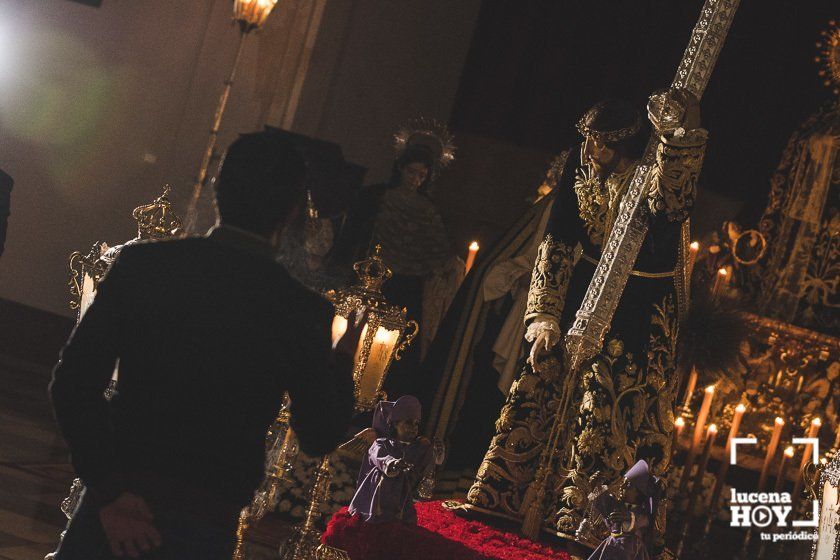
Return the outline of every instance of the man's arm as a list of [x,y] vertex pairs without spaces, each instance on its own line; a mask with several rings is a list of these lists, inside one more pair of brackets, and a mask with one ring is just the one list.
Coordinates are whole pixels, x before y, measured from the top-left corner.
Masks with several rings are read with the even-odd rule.
[[332,306],[324,301],[318,301],[318,305],[312,307],[309,315],[302,318],[305,324],[296,326],[298,334],[292,347],[289,389],[291,401],[291,424],[298,438],[302,450],[313,457],[331,452],[343,440],[352,417],[354,404],[352,375],[353,365],[353,356],[340,348],[332,350],[331,334]]
[[[124,334],[126,267],[125,255],[121,254],[98,285],[96,297],[81,319],[61,353],[59,362],[55,367],[49,388],[55,414],[61,431],[68,445],[75,470],[86,486],[93,492],[104,491],[114,472],[114,444],[107,403],[103,393],[113,373]],[[118,489],[112,489],[104,499],[115,497]]]

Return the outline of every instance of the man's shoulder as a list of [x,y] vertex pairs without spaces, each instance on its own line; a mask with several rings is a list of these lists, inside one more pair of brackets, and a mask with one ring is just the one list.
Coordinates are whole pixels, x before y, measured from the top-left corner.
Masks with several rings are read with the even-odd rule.
[[206,251],[208,245],[203,237],[188,237],[159,240],[138,240],[127,243],[120,249],[117,261],[124,266],[128,265],[157,263],[163,260],[179,259],[187,255],[194,255],[198,252]]

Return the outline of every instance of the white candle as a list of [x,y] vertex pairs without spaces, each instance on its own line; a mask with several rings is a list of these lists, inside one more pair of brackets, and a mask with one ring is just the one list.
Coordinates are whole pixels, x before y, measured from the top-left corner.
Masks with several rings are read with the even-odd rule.
[[690,279],[692,275],[695,262],[696,262],[696,258],[700,248],[700,242],[694,241],[689,244],[689,252],[687,266],[687,277]]
[[468,253],[467,257],[466,262],[465,272],[468,273],[472,267],[477,253],[480,247],[477,241],[473,241],[468,248]]
[[775,417],[774,428],[772,433],[770,442],[768,446],[764,462],[759,479],[758,490],[759,492],[763,491],[770,465],[775,455],[781,435],[782,428],[784,427],[785,421],[780,417]]
[[774,490],[776,492],[781,492],[785,479],[786,479],[785,474],[786,474],[785,469],[787,460],[792,459],[794,455],[794,449],[791,445],[785,449],[777,473],[777,478]]
[[692,396],[695,389],[698,376],[696,369],[692,368],[686,388],[685,395],[684,408],[688,409],[690,406]]
[[727,279],[728,273],[727,269],[723,267],[718,269],[713,287],[712,294],[714,295],[718,295],[719,291],[725,284]]

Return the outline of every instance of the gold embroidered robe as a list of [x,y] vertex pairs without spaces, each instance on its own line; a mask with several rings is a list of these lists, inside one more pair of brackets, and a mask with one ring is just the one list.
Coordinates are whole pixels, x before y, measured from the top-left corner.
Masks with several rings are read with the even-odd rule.
[[[565,536],[598,539],[603,526],[587,526],[587,497],[591,489],[603,484],[617,484],[624,472],[639,459],[647,458],[657,476],[668,470],[673,422],[673,400],[676,389],[675,356],[677,333],[677,292],[675,284],[682,225],[692,207],[705,146],[706,132],[698,128],[679,138],[659,138],[648,203],[652,223],[600,353],[585,366],[573,405],[575,435],[572,448],[562,452],[563,468],[553,477],[552,504],[544,528]],[[621,200],[633,176],[634,165],[624,172],[600,181],[587,167],[579,167],[572,187],[559,192],[534,266],[525,319],[527,324],[566,333],[588,287]],[[530,501],[534,477],[560,396],[562,369],[561,342],[555,346],[553,354],[535,369],[525,364],[518,380],[514,383],[496,424],[496,431],[466,501],[466,508],[517,521],[523,518]]]

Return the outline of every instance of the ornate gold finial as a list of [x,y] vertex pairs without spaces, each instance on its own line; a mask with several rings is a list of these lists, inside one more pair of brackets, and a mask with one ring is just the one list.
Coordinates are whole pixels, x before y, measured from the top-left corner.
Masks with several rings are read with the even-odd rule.
[[374,249],[374,252],[366,259],[355,263],[353,268],[357,275],[364,290],[372,292],[380,292],[384,282],[392,277],[392,272],[384,263],[381,258],[381,245],[377,244]]
[[168,197],[172,187],[165,183],[163,194],[155,199],[153,203],[140,206],[134,209],[132,215],[137,222],[139,239],[162,239],[177,235],[180,231],[182,223],[180,218],[172,211],[170,201]]
[[840,95],[840,27],[836,20],[830,20],[828,29],[821,31],[822,39],[815,45],[820,49],[820,53],[815,59],[816,62],[820,63],[824,66],[818,73],[823,80],[824,85],[828,87],[833,87],[833,93]]

